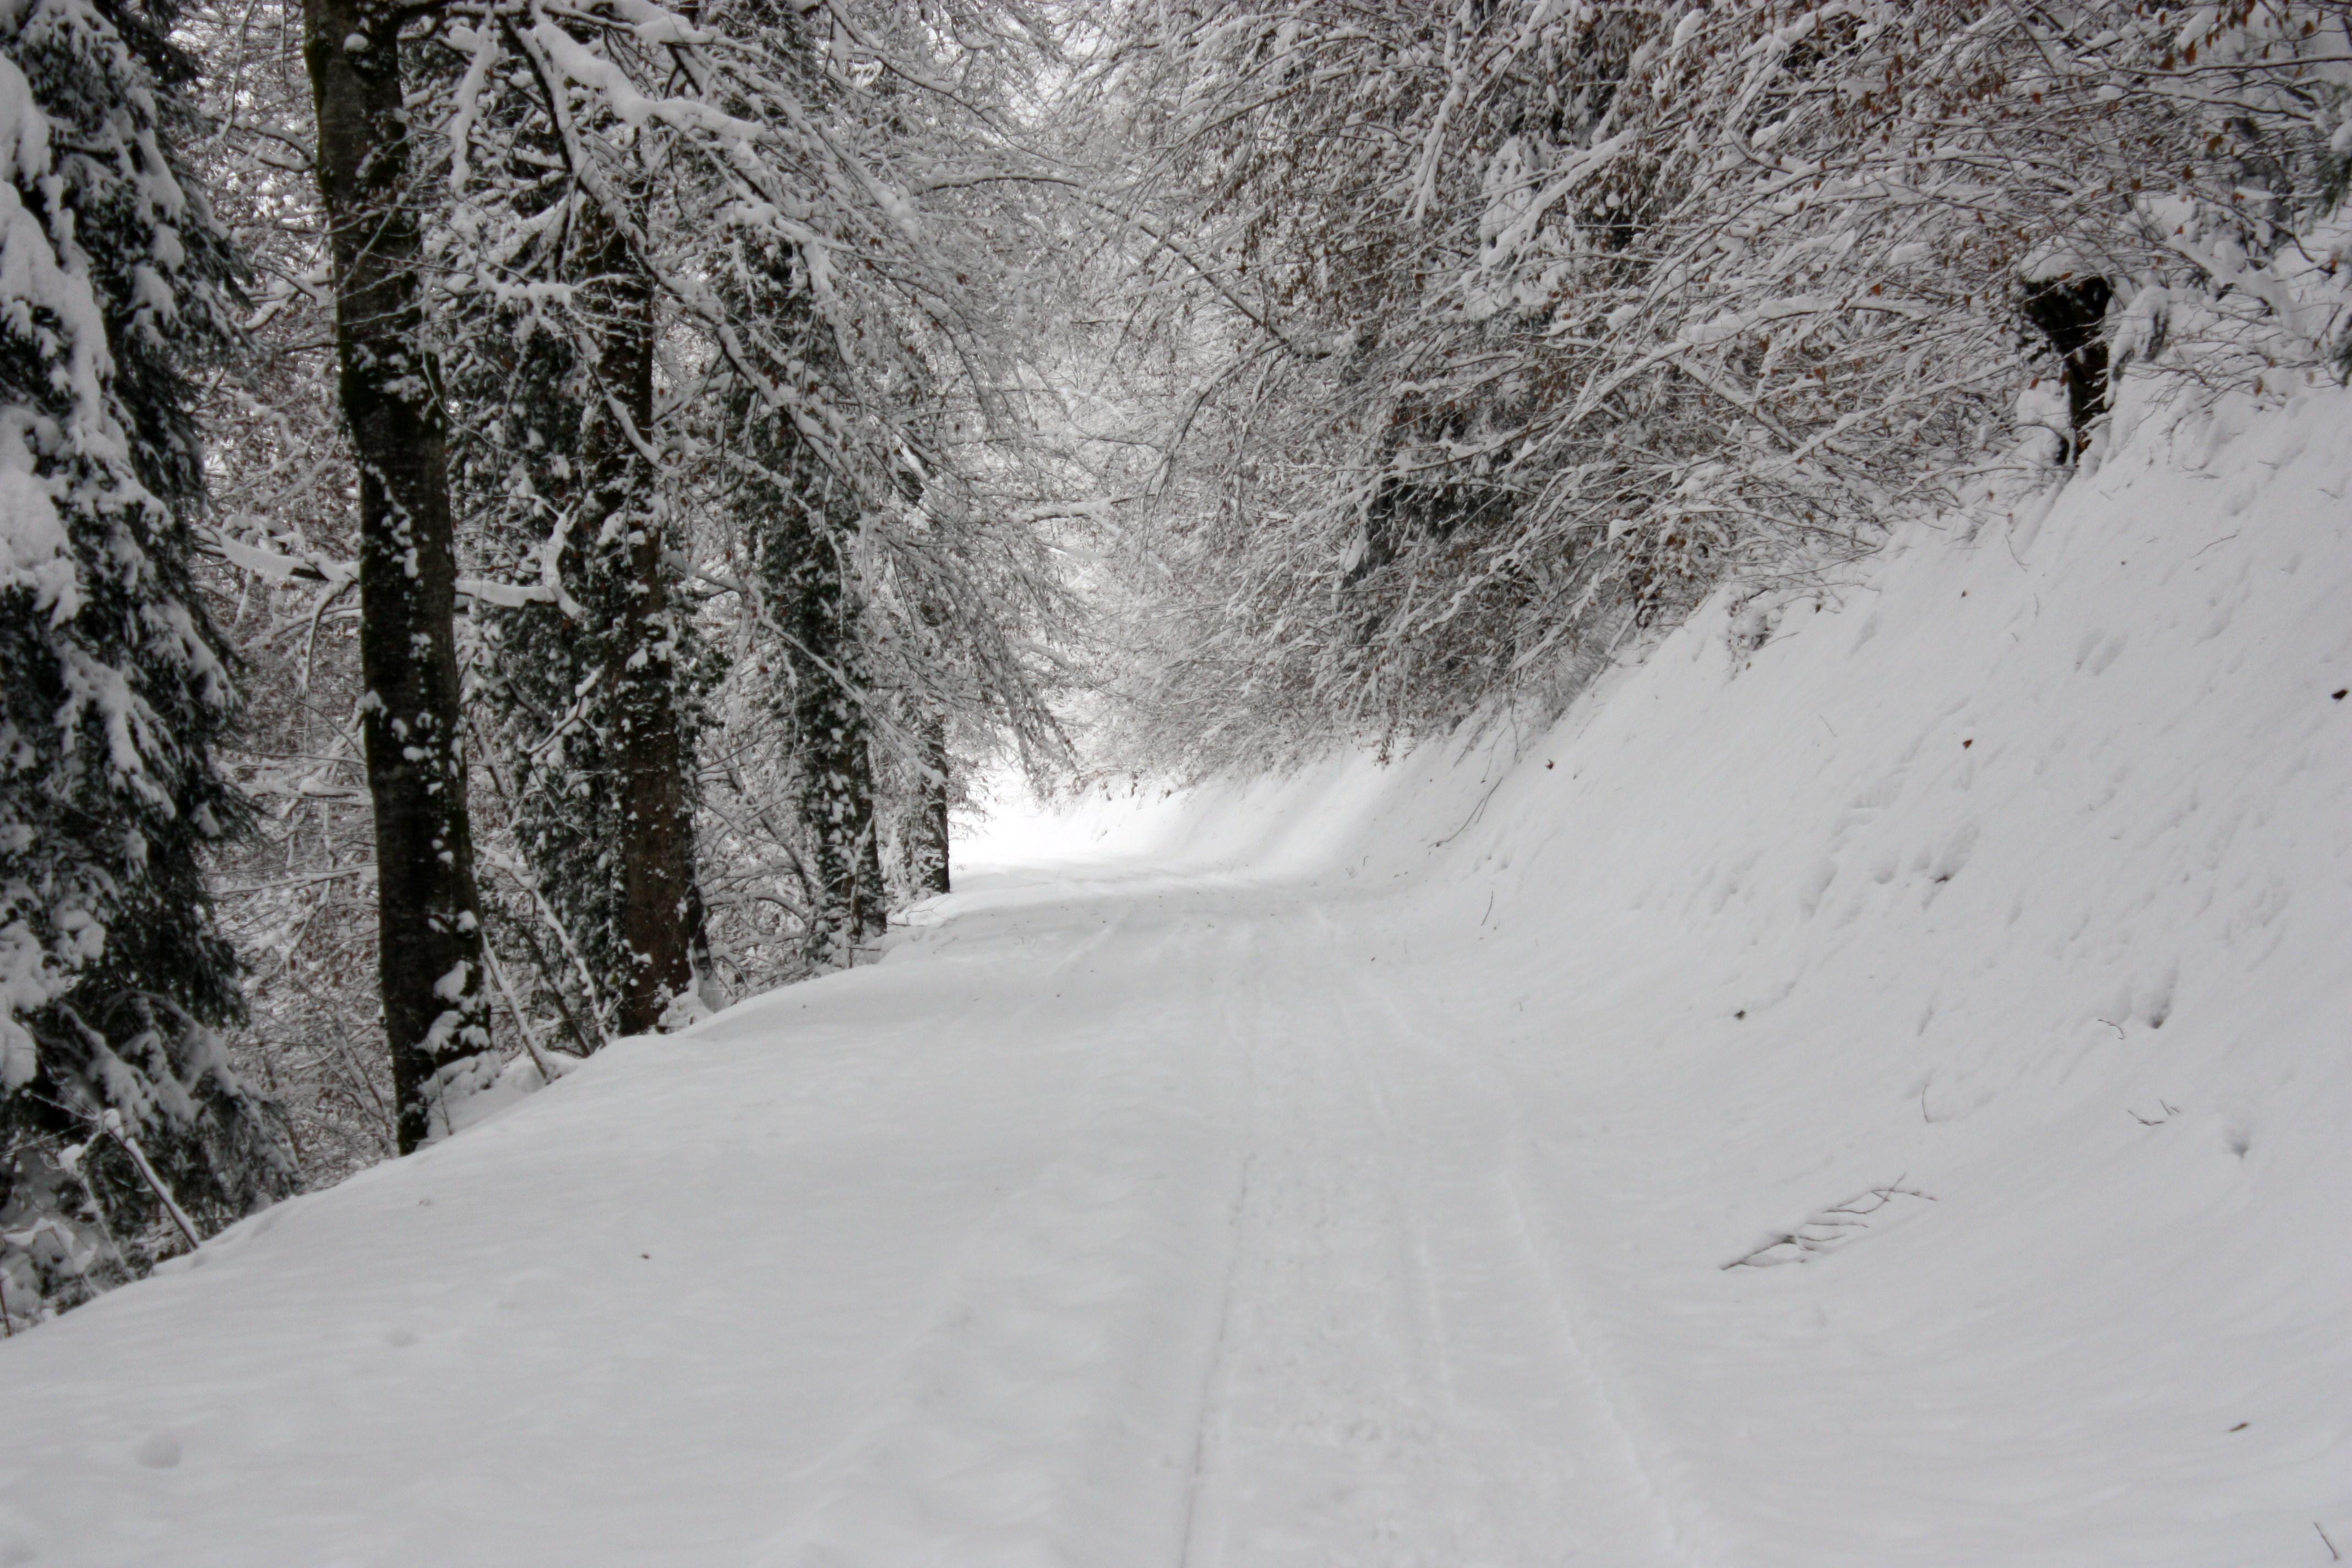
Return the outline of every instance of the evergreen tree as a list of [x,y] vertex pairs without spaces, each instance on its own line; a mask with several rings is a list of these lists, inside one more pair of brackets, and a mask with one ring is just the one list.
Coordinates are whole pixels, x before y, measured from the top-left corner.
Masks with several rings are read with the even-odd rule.
[[[681,998],[692,1001],[704,918],[693,865],[692,786],[694,757],[683,678],[681,622],[671,607],[664,510],[653,453],[656,314],[656,286],[631,237],[612,214],[592,214],[583,291],[597,325],[584,452],[589,489],[583,527],[607,564],[618,611],[604,672],[613,714],[613,816],[619,831],[620,944],[626,966],[617,1012],[623,1033],[646,1033],[660,1026]],[[646,210],[639,201],[630,216],[642,225]]]
[[194,363],[226,345],[234,264],[226,238],[176,151],[187,139],[189,64],[169,43],[170,13],[72,0],[38,0],[0,15],[0,1292],[19,1317],[142,1272],[162,1250],[284,1193],[290,1170],[275,1112],[232,1073],[215,1030],[243,1017],[236,963],[215,924],[203,863],[248,811],[216,763],[214,750],[236,711],[228,655],[190,576],[204,468],[192,417]]
[[671,605],[668,471],[654,460],[656,291],[641,251],[646,178],[632,155],[612,186],[627,203],[618,222],[563,159],[551,111],[530,72],[515,69],[477,88],[465,129],[467,180],[445,226],[468,268],[450,279],[450,396],[461,412],[455,472],[459,500],[488,571],[517,590],[482,615],[487,644],[478,679],[496,712],[495,742],[513,788],[509,822],[533,885],[529,920],[551,920],[570,973],[544,966],[541,982],[559,994],[574,990],[604,1036],[654,1030],[695,987],[703,926],[693,866],[695,710],[691,629]]
[[475,624],[483,642],[473,679],[485,701],[492,786],[499,791],[525,886],[517,921],[554,927],[530,943],[542,986],[573,1020],[592,1020],[574,1044],[592,1050],[621,1027],[614,1010],[628,968],[619,942],[621,890],[610,796],[609,695],[603,683],[617,617],[610,564],[571,537],[579,505],[580,362],[572,336],[539,305],[478,299],[461,301],[456,342],[474,342],[477,352],[455,353],[449,385],[463,437],[452,456],[456,500],[473,524],[469,542],[487,576],[526,588],[509,604],[476,605]]
[[837,401],[841,389],[824,384],[836,357],[827,352],[825,323],[810,309],[806,284],[782,245],[741,236],[735,276],[746,285],[745,307],[772,323],[798,323],[791,353],[730,379],[722,456],[730,476],[726,509],[756,566],[760,629],[774,671],[774,715],[790,763],[792,801],[804,841],[803,957],[814,968],[846,967],[885,928],[888,899],[881,870],[868,703],[874,699],[864,644],[867,618],[853,563],[862,507],[856,489],[803,429],[801,420]]

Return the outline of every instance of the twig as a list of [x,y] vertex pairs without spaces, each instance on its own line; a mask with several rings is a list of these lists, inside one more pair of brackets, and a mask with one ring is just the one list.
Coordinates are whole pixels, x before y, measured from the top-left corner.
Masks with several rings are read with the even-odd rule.
[[1482,796],[1465,822],[1453,832],[1432,846],[1433,849],[1441,848],[1457,838],[1479,819],[1487,805],[1507,777],[1507,773],[1498,777]]
[[201,1247],[201,1239],[194,1224],[154,1169],[134,1136],[127,1131],[119,1111],[109,1108],[103,1118],[104,1126],[131,1157],[135,1166],[158,1197],[169,1216],[193,1249]]
[[2314,1526],[2323,1542],[2330,1552],[2331,1559],[2337,1562],[2343,1561],[2342,1556],[2320,1523],[2315,1520]]
[[[1743,1267],[1763,1268],[1791,1261],[1802,1262],[1812,1256],[1835,1250],[1866,1227],[1868,1216],[1889,1205],[1897,1195],[1936,1202],[1932,1195],[1903,1185],[1906,1176],[1898,1176],[1891,1183],[1876,1186],[1814,1212],[1795,1229],[1775,1235],[1746,1253],[1719,1266],[1724,1270]],[[1793,1249],[1789,1256],[1771,1256],[1783,1248]]]
[[500,994],[505,1000],[527,1054],[540,1072],[544,1085],[551,1085],[556,1079],[557,1074],[537,1038],[530,1023],[508,980],[492,945],[486,941],[483,947],[487,966]]

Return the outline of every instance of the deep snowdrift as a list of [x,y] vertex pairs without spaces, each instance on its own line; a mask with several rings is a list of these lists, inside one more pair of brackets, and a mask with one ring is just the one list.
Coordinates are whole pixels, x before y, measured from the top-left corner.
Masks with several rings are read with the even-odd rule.
[[2327,393],[2277,412],[2141,433],[2034,519],[1911,533],[1830,608],[1716,605],[1517,752],[1338,763],[1293,781],[1003,822],[976,851],[997,865],[929,910],[885,964],[748,1003],[681,1039],[632,1042],[451,1143],[253,1220],[162,1276],[0,1347],[0,1564],[1154,1563],[2298,1564],[2352,1546],[2352,396]]

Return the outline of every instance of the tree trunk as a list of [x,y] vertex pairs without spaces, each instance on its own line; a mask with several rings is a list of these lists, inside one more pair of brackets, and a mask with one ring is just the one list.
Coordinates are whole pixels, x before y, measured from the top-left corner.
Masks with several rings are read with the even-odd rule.
[[2114,290],[2109,279],[2096,276],[2068,278],[2041,281],[2027,291],[2022,308],[2030,322],[2042,331],[2061,361],[2061,383],[2068,396],[2070,431],[2065,457],[2068,462],[2078,462],[2089,446],[2091,426],[2106,412],[2109,348],[2102,331]]
[[910,890],[918,896],[945,894],[950,890],[950,840],[949,756],[944,721],[935,713],[925,721],[922,736],[926,773],[921,784],[918,814],[912,826],[913,852],[908,858]]
[[611,216],[592,211],[587,219],[593,238],[583,258],[588,308],[599,323],[593,380],[600,402],[590,409],[586,443],[593,547],[607,552],[620,593],[622,622],[604,677],[615,697],[613,771],[621,821],[623,896],[618,934],[627,955],[628,977],[618,1004],[617,1027],[625,1034],[648,1033],[659,1026],[672,1002],[693,986],[705,916],[693,870],[693,829],[688,776],[691,760],[676,658],[677,638],[667,593],[663,531],[653,501],[655,468],[641,446],[651,431],[654,398],[655,289],[640,259]]
[[860,700],[840,681],[835,672],[856,668],[857,651],[838,563],[823,542],[812,541],[818,550],[806,563],[796,585],[801,595],[792,608],[796,639],[808,654],[797,662],[794,714],[802,820],[812,840],[816,900],[803,943],[810,962],[823,967],[849,967],[861,948],[879,937],[887,924],[887,895],[880,868],[867,723]]
[[404,203],[413,170],[404,121],[397,13],[358,0],[305,0],[305,56],[314,91],[319,133],[319,176],[331,229],[341,395],[361,476],[361,656],[366,690],[362,731],[377,851],[380,981],[396,1094],[397,1142],[404,1154],[448,1130],[450,1108],[495,1073],[460,736],[458,673],[453,626],[456,583],[443,418],[424,337],[418,223]]

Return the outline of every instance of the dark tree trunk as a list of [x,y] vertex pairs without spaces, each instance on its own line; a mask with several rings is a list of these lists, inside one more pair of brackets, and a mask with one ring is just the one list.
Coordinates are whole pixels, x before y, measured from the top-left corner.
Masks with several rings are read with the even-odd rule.
[[2109,350],[2102,331],[2113,291],[2109,279],[2095,276],[2048,280],[2029,289],[2022,306],[2029,321],[2042,332],[2062,361],[2062,383],[2068,395],[2070,429],[2067,459],[2077,460],[2089,445],[2089,427],[2106,412]]
[[913,851],[909,858],[911,889],[917,896],[944,894],[950,891],[949,758],[944,721],[935,714],[926,721],[923,731],[925,776],[922,781],[916,821],[912,824]]
[[622,826],[620,940],[627,953],[628,981],[617,1004],[622,1033],[646,1033],[659,1026],[673,999],[690,989],[702,941],[703,909],[694,874],[688,748],[660,521],[651,507],[653,464],[641,447],[651,428],[654,395],[655,291],[650,279],[624,235],[601,213],[590,218],[598,239],[587,258],[589,305],[599,321],[594,381],[601,402],[590,410],[586,453],[591,486],[589,525],[595,547],[610,552],[620,590],[622,623],[604,677],[616,699],[613,765]]
[[803,538],[812,549],[794,575],[788,623],[802,657],[793,660],[796,685],[793,719],[802,820],[810,836],[816,889],[803,950],[813,964],[845,968],[886,928],[887,900],[880,868],[867,721],[859,698],[845,686],[839,675],[858,667],[853,608],[844,589],[841,564],[825,541]]
[[[919,699],[921,774],[913,817],[902,830],[908,849],[904,856],[910,896],[917,898],[945,894],[950,890],[950,759],[945,712],[927,699]],[[943,608],[935,601],[924,600],[918,608],[923,623],[935,637],[948,618]]]
[[705,916],[693,869],[692,824],[684,775],[689,763],[677,710],[659,533],[650,525],[632,535],[630,601],[625,642],[646,654],[614,673],[620,678],[616,764],[624,824],[622,938],[630,954],[631,980],[619,1004],[619,1026],[625,1033],[645,1033],[658,1026],[672,1000],[692,988]]
[[361,650],[367,696],[362,727],[374,820],[378,876],[380,980],[396,1093],[398,1147],[406,1153],[448,1128],[447,1110],[495,1071],[460,740],[458,675],[454,637],[455,574],[443,417],[424,340],[418,223],[405,203],[412,168],[404,121],[397,12],[360,0],[305,0],[305,57],[313,86],[319,130],[319,176],[331,228],[341,395],[361,478]]

